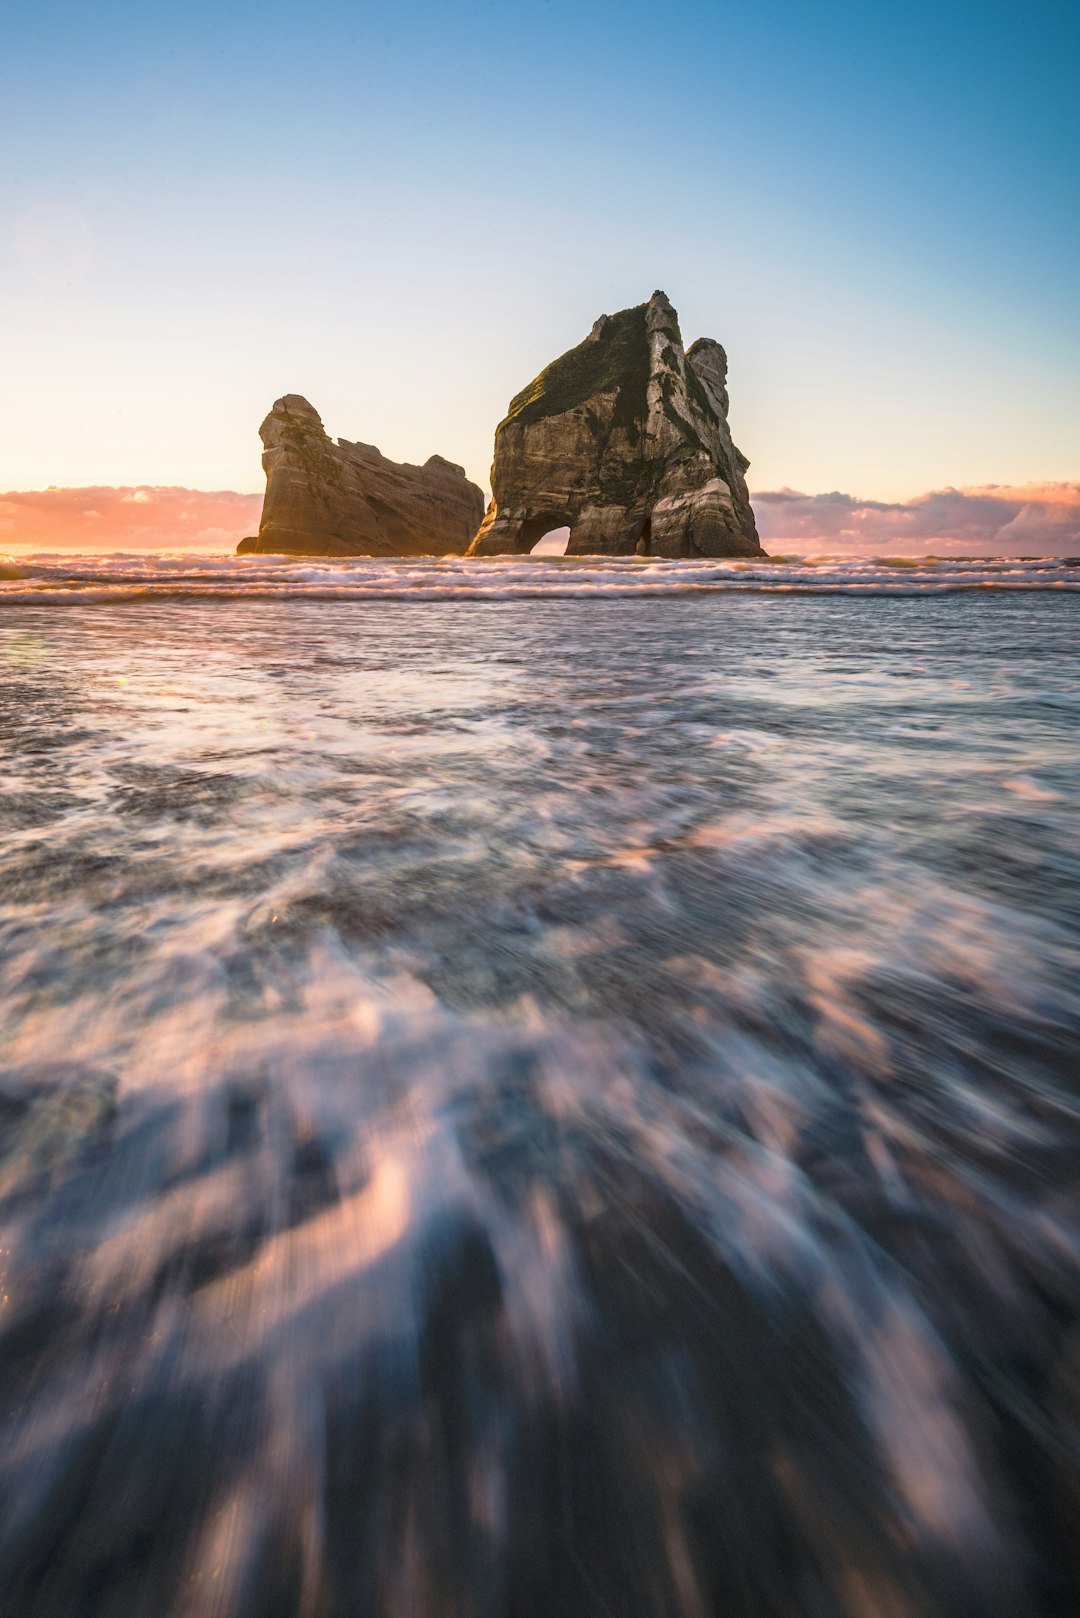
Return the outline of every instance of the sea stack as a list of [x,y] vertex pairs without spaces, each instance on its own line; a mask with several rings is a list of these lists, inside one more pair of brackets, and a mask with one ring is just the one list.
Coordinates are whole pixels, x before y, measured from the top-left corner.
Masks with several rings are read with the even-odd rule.
[[665,557],[763,556],[744,478],[748,461],[733,444],[728,424],[727,357],[719,342],[702,338],[685,351],[676,313],[664,292],[656,291],[647,303],[598,319],[586,340],[554,361],[513,400],[495,435],[491,501],[469,555],[526,554],[550,529],[570,527],[567,554],[635,554]]
[[317,412],[304,397],[291,393],[277,400],[260,429],[267,482],[258,536],[241,540],[237,553],[251,552],[343,556],[398,556],[464,554],[483,514],[483,494],[460,467],[434,454],[422,466],[394,463],[370,445],[330,439]]

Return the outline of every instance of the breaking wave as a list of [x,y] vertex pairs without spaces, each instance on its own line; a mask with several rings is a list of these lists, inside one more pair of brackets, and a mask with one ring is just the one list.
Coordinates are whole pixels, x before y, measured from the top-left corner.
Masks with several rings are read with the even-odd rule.
[[405,600],[649,597],[737,591],[895,596],[917,596],[981,590],[1080,591],[1080,558],[862,558],[826,556],[715,560],[583,557],[354,559],[161,553],[47,554],[0,558],[0,604],[99,603],[169,597],[190,598]]

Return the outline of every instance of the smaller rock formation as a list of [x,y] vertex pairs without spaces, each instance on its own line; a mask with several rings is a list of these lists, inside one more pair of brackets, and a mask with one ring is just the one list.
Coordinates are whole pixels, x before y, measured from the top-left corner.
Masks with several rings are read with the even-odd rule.
[[598,320],[587,339],[552,363],[514,399],[496,433],[492,480],[493,498],[469,554],[527,553],[548,530],[571,527],[567,554],[641,554],[668,557],[762,556],[744,474],[749,463],[733,443],[728,425],[727,360],[721,344],[705,338],[684,349],[676,313],[664,293],[657,291],[647,303]]
[[241,540],[237,552],[383,557],[464,554],[483,515],[483,495],[460,467],[434,454],[423,466],[394,463],[369,444],[330,440],[316,411],[302,396],[289,394],[277,400],[260,429],[267,483],[258,536]]

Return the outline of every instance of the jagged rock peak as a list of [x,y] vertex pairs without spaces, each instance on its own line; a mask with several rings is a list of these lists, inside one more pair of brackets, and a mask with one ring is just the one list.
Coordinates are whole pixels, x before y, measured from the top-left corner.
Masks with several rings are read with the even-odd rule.
[[481,489],[467,479],[462,468],[434,454],[422,466],[394,463],[369,444],[330,439],[315,408],[300,394],[288,394],[277,400],[260,427],[267,484],[258,536],[240,541],[239,552],[387,556],[463,554],[484,511]]
[[728,425],[727,358],[721,344],[702,338],[685,351],[676,313],[665,293],[657,290],[646,303],[597,319],[586,339],[551,363],[513,399],[496,432],[492,480],[493,498],[469,554],[526,553],[547,530],[569,526],[569,554],[762,555],[744,476],[748,463],[732,442]]

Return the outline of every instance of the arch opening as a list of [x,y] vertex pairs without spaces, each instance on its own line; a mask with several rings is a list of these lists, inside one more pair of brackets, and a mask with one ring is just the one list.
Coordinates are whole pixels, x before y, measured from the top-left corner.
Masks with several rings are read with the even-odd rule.
[[530,554],[534,556],[565,556],[571,533],[570,527],[565,525],[549,529],[544,533],[531,548]]
[[652,520],[650,515],[645,518],[635,546],[635,553],[639,555],[650,555],[652,536]]
[[564,530],[568,538],[570,529],[570,519],[569,514],[556,508],[545,513],[541,512],[528,517],[521,524],[517,537],[516,548],[519,554],[561,554],[561,552],[546,548],[540,551],[536,550],[537,544],[547,539],[554,533]]

